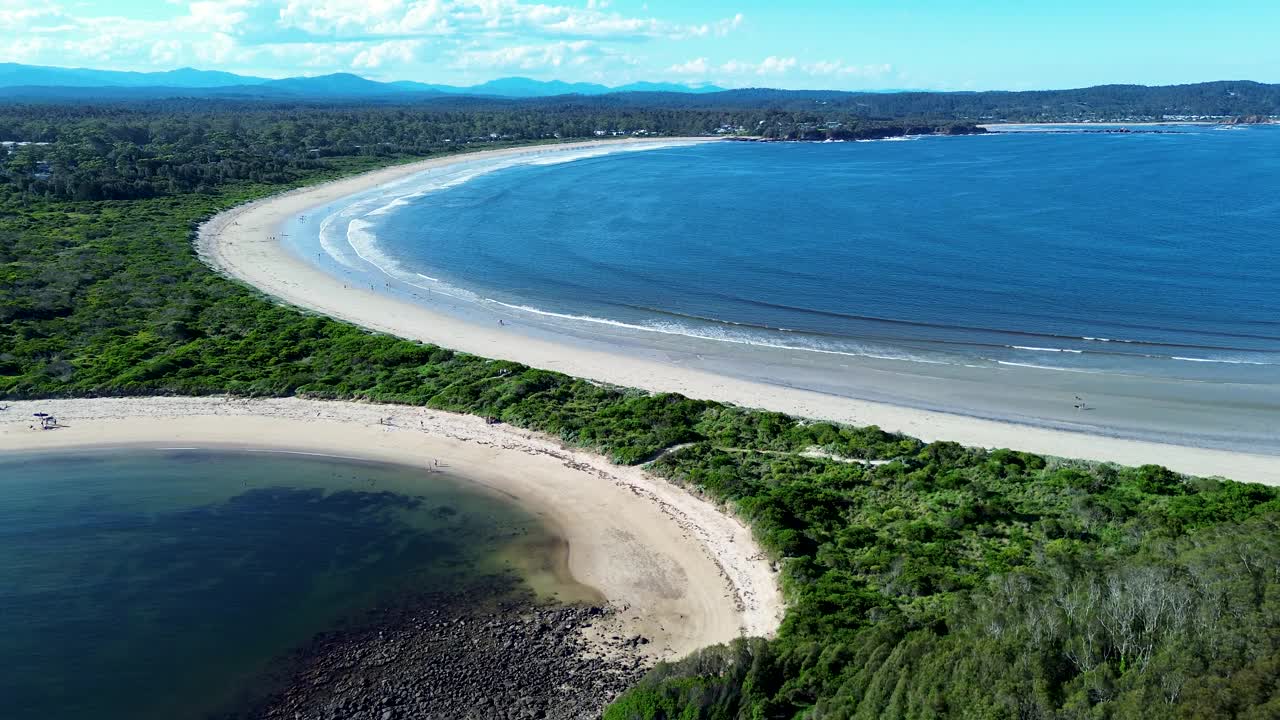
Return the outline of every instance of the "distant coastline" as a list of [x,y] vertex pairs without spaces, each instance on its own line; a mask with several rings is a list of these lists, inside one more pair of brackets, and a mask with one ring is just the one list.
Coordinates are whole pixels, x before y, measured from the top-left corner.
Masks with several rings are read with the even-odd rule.
[[844,129],[840,128],[822,131],[822,136],[774,137],[743,135],[726,136],[724,140],[738,142],[818,142],[871,141],[913,136],[958,136],[983,134],[989,131],[986,126],[960,122],[944,124],[913,124],[889,125]]
[[1139,121],[1133,122],[1118,120],[1101,120],[1097,121],[1070,121],[1056,122],[1052,121],[1032,122],[984,123],[978,126],[989,130],[1003,128],[1036,127],[1091,127],[1124,126],[1142,127],[1157,126],[1208,126],[1224,124],[1220,121],[1207,120],[1161,121]]
[[1247,118],[1237,118],[1209,120],[1148,120],[1136,121],[1114,120],[1017,122],[983,123],[976,126],[990,131],[1005,128],[1067,127],[1074,128],[1081,128],[1117,126],[1136,127],[1169,126],[1216,126],[1280,124],[1280,119],[1276,119],[1259,116],[1251,116]]

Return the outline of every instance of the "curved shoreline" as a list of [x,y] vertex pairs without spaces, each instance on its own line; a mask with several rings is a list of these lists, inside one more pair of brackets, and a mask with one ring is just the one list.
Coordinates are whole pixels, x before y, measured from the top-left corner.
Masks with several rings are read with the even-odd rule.
[[[263,199],[222,212],[201,226],[196,246],[202,259],[227,276],[238,279],[283,302],[386,333],[496,359],[509,360],[603,382],[769,409],[799,416],[863,425],[874,424],[928,441],[948,440],[979,447],[1007,447],[1049,455],[1136,465],[1155,462],[1187,474],[1224,476],[1243,481],[1280,483],[1280,457],[1133,439],[1033,426],[874,402],[720,375],[701,370],[518,335],[472,324],[381,293],[344,285],[340,279],[296,257],[273,236],[284,222],[310,209],[444,164],[534,150],[520,148],[454,156],[384,169]],[[566,149],[630,141],[599,141],[554,146]]]
[[[598,591],[616,609],[617,626],[602,630],[608,633],[649,638],[647,657],[652,660],[672,658],[743,635],[772,635],[781,619],[783,604],[771,565],[753,541],[749,529],[708,502],[637,468],[615,466],[600,456],[564,448],[547,437],[504,426],[487,425],[481,418],[403,406],[313,400],[151,397],[118,399],[68,399],[14,402],[0,417],[0,451],[45,451],[131,447],[150,448],[227,448],[300,452],[363,459],[427,468],[437,460],[448,464],[450,473],[512,498],[559,530],[568,546],[568,570],[575,580]],[[52,412],[65,427],[50,431],[29,430],[32,412]]]

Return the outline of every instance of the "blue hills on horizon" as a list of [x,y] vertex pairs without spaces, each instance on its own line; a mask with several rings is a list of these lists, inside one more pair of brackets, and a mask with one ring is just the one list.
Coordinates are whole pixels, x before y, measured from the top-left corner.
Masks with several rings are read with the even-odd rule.
[[380,82],[349,73],[272,79],[190,68],[156,72],[123,71],[26,65],[15,63],[0,63],[0,94],[7,88],[75,88],[87,90],[168,90],[219,91],[238,94],[326,96],[427,95],[465,95],[527,98],[574,94],[587,95],[633,92],[670,92],[695,94],[719,92],[725,89],[709,84],[699,85],[653,82],[639,82],[613,87],[592,83],[537,80],[523,77],[505,77],[470,86],[458,86],[408,81]]
[[1008,111],[1022,117],[1089,117],[1094,107],[1107,107],[1112,115],[1280,115],[1280,86],[1244,80],[1157,86],[1115,84],[1057,90],[1009,91],[954,91],[907,89],[845,90],[791,90],[763,87],[729,89],[709,84],[695,85],[661,82],[636,82],[612,87],[601,84],[505,77],[466,87],[406,80],[381,82],[350,73],[273,79],[186,67],[173,70],[145,72],[40,66],[0,62],[0,102],[78,102],[92,100],[214,99],[264,101],[349,101],[390,102],[485,101],[506,102],[546,100],[561,97],[611,97],[604,102],[640,104],[658,102],[673,106],[694,107],[708,103],[750,106],[772,105],[793,107],[833,104],[878,116],[955,115],[955,102],[964,106],[968,115],[985,117]]

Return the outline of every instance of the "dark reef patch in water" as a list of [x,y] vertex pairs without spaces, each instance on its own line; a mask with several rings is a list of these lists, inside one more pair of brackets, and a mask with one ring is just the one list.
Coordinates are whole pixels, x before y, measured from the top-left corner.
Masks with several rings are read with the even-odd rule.
[[645,641],[640,638],[614,638],[608,651],[600,654],[583,640],[583,630],[608,621],[610,609],[589,605],[551,605],[538,602],[510,576],[496,575],[465,588],[419,595],[369,613],[342,630],[319,634],[308,645],[280,662],[272,694],[243,711],[223,716],[217,720],[369,719],[422,718],[493,720],[531,718],[566,720],[598,716],[604,705],[636,681],[646,666],[630,649]]

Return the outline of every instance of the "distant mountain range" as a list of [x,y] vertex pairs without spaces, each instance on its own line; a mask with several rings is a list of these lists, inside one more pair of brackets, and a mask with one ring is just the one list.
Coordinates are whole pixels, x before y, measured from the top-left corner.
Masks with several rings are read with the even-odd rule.
[[29,86],[70,87],[146,87],[209,88],[239,85],[254,85],[266,83],[267,79],[239,75],[217,71],[206,71],[187,68],[161,72],[132,72],[75,68],[67,68],[25,65],[13,63],[0,63],[0,87]]
[[509,77],[465,87],[409,81],[379,82],[348,73],[275,79],[188,68],[150,73],[47,67],[0,63],[0,102],[79,103],[98,101],[199,101],[403,104],[455,108],[562,105],[566,101],[597,108],[691,109],[704,111],[761,110],[810,111],[878,120],[907,119],[951,120],[960,122],[1137,120],[1227,118],[1257,116],[1261,119],[1280,117],[1280,85],[1243,81],[1221,81],[1169,86],[1111,85],[1062,90],[977,92],[788,90],[764,88],[725,89],[709,85],[693,86],[674,83],[635,83],[618,86]]
[[[570,94],[587,95],[634,92],[704,93],[719,92],[724,89],[713,85],[640,82],[614,87],[599,84],[543,81],[520,77],[507,77],[471,86],[457,86],[409,81],[381,82],[346,73],[309,77],[295,77],[276,80],[217,71],[209,71],[186,68],[161,72],[131,72],[0,63],[0,95],[7,89],[22,89],[22,94],[33,94],[35,88],[73,88],[105,91],[97,94],[128,96],[167,94],[185,90],[199,94],[298,97],[362,97],[410,94],[425,95],[465,95],[516,98],[544,97]],[[67,95],[66,91],[50,91],[48,95]]]

